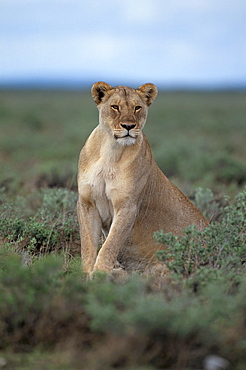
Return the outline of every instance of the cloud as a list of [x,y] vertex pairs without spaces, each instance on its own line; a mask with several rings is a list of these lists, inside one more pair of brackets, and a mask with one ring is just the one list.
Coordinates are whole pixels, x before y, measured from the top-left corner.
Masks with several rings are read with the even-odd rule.
[[246,52],[245,19],[246,4],[244,0],[235,0],[231,2],[227,0],[189,0],[185,1],[175,0],[128,0],[117,2],[113,0],[36,0],[1,0],[0,5],[1,31],[1,49],[0,68],[0,78],[9,78],[23,76],[74,76],[80,78],[86,76],[115,76],[134,79],[162,81],[215,79],[220,78],[225,80],[231,78],[246,79]]
[[11,76],[13,70],[19,71],[20,76],[21,75],[30,73],[30,66],[33,73],[38,74],[44,71],[57,74],[64,73],[76,74],[84,71],[91,71],[94,69],[102,69],[102,66],[109,66],[110,69],[115,64],[120,63],[129,57],[129,50],[134,50],[134,43],[124,36],[119,37],[101,34],[90,34],[88,35],[69,35],[65,36],[61,35],[56,35],[52,37],[39,35],[30,35],[24,38],[6,38],[2,45],[3,49],[8,50],[7,54],[2,55],[1,62],[1,69],[4,74]]

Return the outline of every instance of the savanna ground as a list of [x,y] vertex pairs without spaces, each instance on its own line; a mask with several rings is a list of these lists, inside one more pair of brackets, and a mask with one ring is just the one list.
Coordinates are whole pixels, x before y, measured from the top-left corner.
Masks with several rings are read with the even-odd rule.
[[148,120],[144,130],[149,140],[157,162],[166,175],[193,201],[211,222],[211,226],[200,234],[191,227],[185,230],[183,237],[179,239],[169,234],[158,233],[154,236],[169,247],[167,251],[159,253],[159,258],[167,261],[171,277],[143,276],[137,272],[123,280],[110,278],[99,274],[91,281],[86,281],[80,264],[78,227],[76,212],[76,172],[79,152],[87,137],[98,121],[97,109],[88,92],[74,91],[15,91],[1,90],[0,95],[0,366],[11,369],[131,369],[135,370],[174,369],[203,369],[208,355],[217,355],[229,361],[227,368],[241,370],[246,369],[246,288],[245,265],[246,258],[245,231],[246,197],[246,93],[229,91],[219,92],[161,92],[150,109]]

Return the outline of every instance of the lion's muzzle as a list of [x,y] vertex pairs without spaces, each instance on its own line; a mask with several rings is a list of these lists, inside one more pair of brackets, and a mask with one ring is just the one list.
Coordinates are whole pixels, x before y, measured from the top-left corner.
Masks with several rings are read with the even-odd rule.
[[[114,129],[114,136],[117,141],[121,139],[127,139],[131,138],[134,139],[134,142],[139,133],[139,129],[136,128],[136,123],[132,122],[121,122],[118,129]],[[129,144],[123,144],[125,145],[129,145],[133,143],[133,141],[131,140],[125,142]]]

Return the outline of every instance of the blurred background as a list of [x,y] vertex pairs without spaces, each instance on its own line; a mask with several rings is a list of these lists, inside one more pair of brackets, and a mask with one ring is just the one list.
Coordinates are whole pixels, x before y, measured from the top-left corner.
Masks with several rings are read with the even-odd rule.
[[156,160],[161,169],[189,196],[197,186],[208,187],[219,193],[235,194],[246,182],[246,34],[245,30],[246,4],[245,0],[186,0],[125,0],[121,1],[105,0],[0,0],[0,6],[0,171],[0,188],[3,192],[14,193],[42,187],[65,187],[76,190],[77,163],[79,152],[86,139],[98,121],[98,113],[89,91],[92,84],[100,79],[114,86],[124,84],[136,88],[147,81],[157,85],[159,94],[150,110],[145,132],[149,140]]
[[121,1],[107,0],[0,0],[1,41],[0,78],[1,85],[19,85],[23,84],[49,86],[53,85],[76,86],[80,88],[98,80],[105,80],[113,84],[141,84],[145,82],[152,82],[162,87],[241,87],[246,85],[246,31],[245,27],[246,11],[246,4],[244,0],[185,0],[125,0]]

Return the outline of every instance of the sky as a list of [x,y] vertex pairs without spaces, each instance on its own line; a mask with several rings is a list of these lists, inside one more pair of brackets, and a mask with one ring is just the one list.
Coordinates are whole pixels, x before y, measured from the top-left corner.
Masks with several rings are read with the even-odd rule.
[[150,82],[163,86],[182,85],[246,85],[246,0],[66,0],[0,0],[0,85],[10,82],[27,81],[72,81],[76,83],[94,82],[99,80],[117,84],[130,83],[134,84]]

